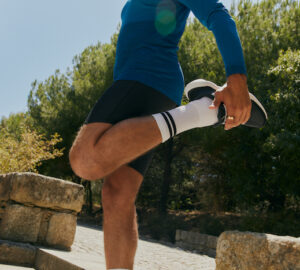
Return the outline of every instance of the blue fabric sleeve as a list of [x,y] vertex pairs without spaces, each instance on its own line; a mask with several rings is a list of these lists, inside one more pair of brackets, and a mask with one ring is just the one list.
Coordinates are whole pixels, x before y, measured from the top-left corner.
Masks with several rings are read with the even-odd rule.
[[177,0],[191,10],[201,23],[208,29],[212,31],[215,37],[218,47],[223,59],[225,67],[227,77],[232,74],[239,73],[246,75],[246,68],[241,43],[237,32],[236,25],[234,21],[227,10],[222,3],[217,0]]

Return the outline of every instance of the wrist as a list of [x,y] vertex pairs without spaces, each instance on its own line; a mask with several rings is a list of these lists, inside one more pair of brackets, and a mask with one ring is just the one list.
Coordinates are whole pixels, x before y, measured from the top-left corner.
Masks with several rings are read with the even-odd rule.
[[247,76],[245,74],[239,73],[234,73],[236,74],[232,74],[227,77],[227,83],[230,83],[238,81],[242,81],[246,83],[247,81]]

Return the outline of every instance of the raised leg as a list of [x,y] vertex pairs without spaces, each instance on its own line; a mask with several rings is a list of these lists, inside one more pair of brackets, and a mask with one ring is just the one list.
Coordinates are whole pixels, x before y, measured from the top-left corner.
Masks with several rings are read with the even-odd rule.
[[150,150],[162,142],[161,134],[156,122],[152,116],[145,117],[133,118],[122,121],[114,125],[103,123],[93,123],[85,125],[82,127],[70,151],[70,163],[74,172],[79,176],[88,180],[96,180],[104,177],[113,172],[121,166],[124,165]]

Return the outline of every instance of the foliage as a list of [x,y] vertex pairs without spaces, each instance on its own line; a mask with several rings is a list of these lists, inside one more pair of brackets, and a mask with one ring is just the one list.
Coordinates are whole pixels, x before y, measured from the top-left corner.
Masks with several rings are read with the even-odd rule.
[[[28,100],[29,113],[33,120],[35,128],[49,136],[56,132],[62,136],[63,140],[59,145],[67,150],[68,153],[76,134],[93,105],[112,81],[112,70],[115,52],[115,44],[116,36],[114,35],[112,39],[112,44],[99,44],[86,48],[80,55],[75,57],[73,62],[74,66],[72,71],[68,71],[67,74],[61,74],[58,70],[44,82],[39,82],[35,81],[32,85]],[[43,173],[58,177],[66,177],[76,180],[69,165],[68,154],[66,154],[60,158],[50,162],[44,163],[42,170]]]
[[283,203],[288,203],[288,197],[296,197],[300,198],[300,176],[298,175],[300,155],[299,151],[300,147],[300,82],[300,50],[293,51],[289,49],[285,52],[281,51],[280,56],[275,67],[271,68],[268,74],[271,86],[274,87],[269,90],[272,107],[269,112],[272,116],[268,127],[269,135],[263,146],[263,151],[268,157],[266,166],[269,172],[264,179],[268,184],[267,188],[269,192],[275,192],[285,197]]
[[[263,209],[282,209],[288,201],[299,202],[299,178],[295,171],[299,157],[299,123],[299,84],[296,83],[299,78],[298,59],[296,50],[299,46],[300,35],[299,30],[299,2],[295,1],[265,0],[255,4],[247,0],[242,0],[232,9],[243,46],[248,72],[248,81],[249,89],[265,106],[269,114],[269,120],[267,126],[260,130],[242,127],[226,132],[221,128],[211,128],[191,131],[187,134],[189,143],[195,137],[193,145],[188,148],[190,152],[197,151],[196,145],[200,145],[208,160],[206,167],[210,169],[210,174],[200,184],[196,181],[193,187],[202,193],[202,198],[197,198],[200,205],[208,207],[214,206],[215,210],[243,210],[251,208],[261,211]],[[218,52],[214,52],[215,45],[212,37],[209,32],[196,21],[188,26],[181,43],[181,51],[179,55],[187,81],[200,77],[213,80],[220,84],[224,83],[224,69]],[[194,179],[200,179],[204,171],[199,170],[200,175],[194,175]],[[285,92],[281,94],[282,98],[276,100],[278,92]],[[299,207],[299,203],[293,203],[293,207]],[[278,159],[274,158],[274,150]]]
[[0,162],[0,173],[19,172],[25,172],[29,171],[33,172],[37,172],[37,168],[44,160],[53,159],[63,154],[63,149],[56,149],[55,145],[62,140],[57,133],[51,136],[51,140],[47,140],[44,135],[38,133],[29,127],[24,120],[24,114],[20,114],[18,115],[12,115],[7,119],[3,119],[0,128],[0,153],[1,157]]
[[[191,130],[174,139],[171,151],[174,155],[171,164],[167,164],[167,145],[161,145],[157,150],[138,197],[138,205],[144,207],[158,207],[162,196],[166,196],[167,207],[173,209],[202,209],[214,211],[246,211],[261,212],[277,210],[299,210],[300,195],[299,176],[297,172],[299,160],[299,89],[300,5],[298,0],[265,0],[255,3],[249,0],[240,0],[231,10],[237,25],[243,47],[248,73],[248,88],[265,106],[269,116],[268,124],[261,130],[241,127],[225,132],[222,127]],[[74,57],[73,68],[63,75],[58,71],[43,82],[34,82],[28,100],[29,113],[35,127],[49,138],[51,134],[58,132],[64,140],[58,145],[66,149],[65,155],[53,161],[43,162],[42,173],[77,180],[70,168],[67,153],[78,130],[92,106],[111,83],[116,46],[117,34],[114,34],[110,44],[99,44],[87,48],[78,56]],[[185,83],[197,78],[209,79],[222,86],[226,79],[223,62],[212,34],[195,19],[188,24],[181,40],[178,55],[185,77]],[[169,187],[165,186],[165,170],[171,168],[167,182]]]

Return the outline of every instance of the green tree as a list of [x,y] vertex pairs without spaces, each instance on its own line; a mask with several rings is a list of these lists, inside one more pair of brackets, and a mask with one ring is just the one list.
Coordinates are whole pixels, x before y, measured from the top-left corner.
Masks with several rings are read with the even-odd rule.
[[272,117],[268,126],[269,134],[263,146],[263,152],[268,157],[266,165],[268,173],[265,178],[266,188],[265,196],[270,200],[273,207],[282,208],[285,206],[291,206],[292,201],[296,198],[300,199],[300,176],[298,175],[300,155],[299,151],[300,147],[300,71],[300,50],[293,51],[289,49],[286,51],[281,51],[280,56],[275,66],[268,71],[269,81],[271,87],[269,91],[272,104],[270,111]]
[[65,149],[63,156],[54,160],[43,162],[41,170],[44,174],[69,179],[77,183],[84,183],[86,190],[86,199],[89,211],[91,211],[93,202],[91,184],[83,182],[80,178],[74,175],[69,164],[68,154],[77,132],[87,116],[92,107],[105,90],[113,81],[113,67],[114,63],[117,34],[113,34],[110,44],[103,44],[99,43],[94,46],[90,46],[83,51],[80,55],[74,57],[73,64],[73,71],[69,70],[66,74],[61,74],[58,70],[45,81],[39,83],[35,81],[32,86],[28,100],[29,113],[35,126],[48,137],[55,132],[59,133],[63,139],[59,146]]
[[12,115],[7,119],[2,119],[0,127],[0,173],[19,172],[28,172],[26,171],[38,172],[37,168],[43,161],[56,158],[62,155],[62,149],[58,149],[54,146],[61,141],[61,139],[58,134],[52,135],[50,140],[46,139],[44,135],[38,133],[27,125],[23,114],[15,114],[17,115]]
[[[212,128],[193,130],[184,135],[188,137],[190,152],[198,151],[197,146],[201,147],[210,162],[206,163],[206,168],[210,168],[211,176],[199,186],[195,183],[195,188],[205,187],[212,198],[207,198],[207,203],[213,202],[221,210],[247,209],[253,207],[257,209],[266,205],[271,209],[282,207],[288,194],[287,189],[293,192],[293,196],[300,195],[296,184],[298,177],[294,174],[294,181],[285,186],[284,192],[279,191],[280,179],[282,183],[286,183],[291,175],[275,173],[273,168],[279,168],[275,160],[271,160],[265,150],[271,140],[276,146],[271,149],[284,149],[279,147],[283,142],[294,148],[295,152],[299,152],[299,145],[293,140],[281,139],[273,140],[278,125],[288,126],[294,123],[300,108],[292,105],[298,102],[286,104],[285,110],[292,110],[292,114],[282,113],[278,114],[274,108],[279,109],[275,103],[274,94],[274,89],[278,89],[278,82],[279,78],[271,80],[269,70],[276,66],[281,51],[294,50],[298,49],[300,37],[299,28],[300,10],[298,1],[267,0],[254,3],[248,0],[241,0],[231,11],[235,19],[243,46],[248,72],[248,80],[249,90],[257,96],[266,107],[270,118],[266,127],[260,130],[242,127],[226,132],[221,128]],[[212,34],[195,20],[188,25],[180,45],[179,56],[187,82],[198,77],[215,81],[216,83],[221,84],[225,82],[224,68]],[[281,79],[281,84],[287,93],[293,93],[297,87],[292,88],[287,86],[291,80],[291,75],[299,77],[296,68],[291,68],[294,64],[290,61],[285,66],[287,70],[278,75]],[[290,158],[286,158],[285,166],[280,168],[286,168],[290,162],[294,162],[298,158],[297,154],[291,154]],[[293,133],[294,138],[299,138],[299,130],[295,129]],[[273,185],[272,192],[266,183],[270,181]],[[294,172],[292,164],[288,172]],[[290,58],[297,59],[294,53]],[[276,206],[281,198],[280,206]],[[289,73],[290,77],[282,76]],[[195,178],[200,179],[201,174]],[[197,172],[202,174],[203,170]]]
[[[241,127],[225,132],[222,127],[193,130],[174,138],[172,147],[168,149],[170,145],[160,146],[144,182],[139,197],[139,204],[147,207],[160,206],[176,209],[185,208],[207,208],[212,207],[217,210],[239,210],[268,208],[275,209],[286,207],[297,201],[300,195],[296,170],[299,148],[299,82],[298,67],[300,11],[299,1],[291,0],[266,0],[254,3],[249,0],[240,0],[231,10],[237,25],[244,51],[248,72],[248,81],[249,89],[265,106],[270,117],[266,127],[260,130]],[[50,162],[43,162],[42,171],[47,174],[60,177],[66,177],[76,180],[70,168],[68,160],[68,152],[77,131],[91,108],[102,93],[111,84],[117,37],[115,33],[110,44],[99,44],[87,48],[80,55],[75,57],[73,69],[64,75],[57,72],[43,83],[34,82],[28,101],[29,113],[36,128],[48,136],[57,132],[62,136],[63,140],[58,146],[66,148],[63,156]],[[198,78],[210,79],[220,85],[226,80],[222,59],[215,42],[213,35],[196,20],[189,22],[182,38],[178,55],[185,75],[185,82]],[[176,156],[168,155],[176,152]]]
[[28,101],[29,113],[33,120],[36,127],[42,132],[49,136],[55,132],[59,133],[63,139],[59,146],[65,148],[65,153],[62,157],[51,162],[47,162],[43,168],[43,173],[60,177],[67,177],[71,178],[75,181],[79,181],[73,174],[68,162],[68,153],[76,134],[93,105],[112,81],[113,60],[115,54],[114,35],[112,39],[112,44],[99,44],[86,48],[80,55],[75,57],[73,61],[74,65],[72,72],[69,70],[66,75],[61,73],[57,70],[54,75],[50,76],[46,81],[38,83],[37,81],[33,82]]

